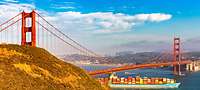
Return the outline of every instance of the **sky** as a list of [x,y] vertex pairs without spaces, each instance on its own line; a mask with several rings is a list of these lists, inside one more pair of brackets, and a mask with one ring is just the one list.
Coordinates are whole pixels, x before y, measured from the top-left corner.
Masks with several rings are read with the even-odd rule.
[[200,0],[135,0],[0,0],[0,14],[1,18],[0,23],[6,20],[20,12],[24,10],[26,11],[30,11],[34,9],[41,14],[50,22],[53,24],[63,32],[83,45],[92,50],[101,54],[112,54],[117,52],[126,51],[140,52],[157,51],[171,51],[172,41],[175,36],[180,37],[183,44],[182,48],[186,51],[200,51],[200,33],[200,5],[199,7]]

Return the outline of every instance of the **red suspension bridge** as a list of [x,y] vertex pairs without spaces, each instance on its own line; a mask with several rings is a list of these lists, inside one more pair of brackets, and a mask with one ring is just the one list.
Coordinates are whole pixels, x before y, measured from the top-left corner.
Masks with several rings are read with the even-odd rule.
[[[44,48],[50,52],[56,54],[63,54],[68,55],[75,54],[88,56],[95,57],[102,57],[102,56],[88,49],[80,44],[76,41],[71,38],[53,25],[51,24],[43,17],[38,13],[34,11],[27,13],[23,11],[24,12],[20,13],[12,18],[5,22],[0,25],[0,37],[1,43],[25,45],[28,45],[34,47],[39,47]],[[167,66],[173,66],[174,68],[173,70],[174,74],[180,74],[180,66],[181,64],[185,64],[192,63],[188,60],[181,60],[180,43],[180,39],[178,38],[174,38],[173,55],[174,56],[172,61],[170,62],[164,62],[154,63],[135,65],[130,65],[102,70],[90,71],[89,73],[90,75],[105,74],[113,72],[142,68],[156,67]]]
[[67,35],[62,32],[51,24],[39,14],[34,11],[33,11],[29,13],[24,12],[20,13],[2,24],[0,26],[1,43],[7,43],[23,45],[27,45],[35,47],[41,47],[46,49],[52,52],[52,51],[60,53],[59,51],[64,51],[68,54],[80,54],[82,55],[99,57],[101,56],[92,51],[81,45],[77,42],[71,38]]

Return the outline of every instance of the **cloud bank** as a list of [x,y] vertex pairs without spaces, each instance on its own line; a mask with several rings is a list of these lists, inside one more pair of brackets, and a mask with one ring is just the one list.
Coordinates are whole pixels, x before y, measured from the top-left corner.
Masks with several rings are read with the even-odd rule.
[[[93,41],[97,41],[94,35],[98,34],[103,35],[100,37],[104,37],[104,34],[111,34],[116,33],[125,32],[133,30],[138,25],[145,24],[146,22],[155,23],[156,23],[169,20],[172,18],[172,15],[164,13],[137,14],[133,15],[129,15],[121,13],[105,12],[96,12],[90,13],[72,12],[71,11],[65,12],[58,12],[50,13],[41,9],[38,9],[37,12],[41,13],[44,17],[54,25],[62,30],[63,32],[71,34],[74,37],[76,37],[76,40],[86,42],[90,44],[93,43],[99,43]],[[0,23],[2,23],[12,17],[16,15],[23,10],[29,12],[33,9],[37,7],[31,4],[23,4],[7,3],[3,2],[5,3],[0,5]],[[96,46],[94,46],[99,44],[97,44],[92,44],[95,45],[90,47],[96,48],[100,48],[102,49],[104,47]],[[127,36],[131,38],[133,36]],[[91,41],[87,41],[89,38]],[[112,44],[112,41],[110,41],[110,44]],[[10,0],[11,3],[12,0]],[[84,40],[81,39],[85,38],[84,39]],[[136,37],[139,38],[141,37]],[[93,40],[90,39],[95,39]]]
[[[66,25],[68,24],[76,26],[75,29],[77,28],[81,28],[83,30],[90,30],[91,32],[98,33],[108,33],[119,32],[123,32],[133,30],[136,25],[147,22],[159,22],[168,20],[172,18],[172,15],[168,14],[160,13],[144,14],[128,15],[120,13],[105,12],[97,12],[85,14],[78,12],[60,12],[55,15],[58,16],[53,18],[58,18],[55,20],[59,21],[61,20],[64,21],[62,24]],[[57,21],[53,21],[55,22]]]
[[[172,15],[163,13],[157,13],[145,14],[127,15],[122,13],[102,12],[85,13],[77,12],[72,12],[68,11],[70,12],[62,12],[54,13],[54,15],[49,16],[48,13],[44,13],[45,15],[49,20],[54,20],[50,22],[55,22],[61,26],[66,26],[61,28],[68,28],[70,27],[77,30],[82,30],[87,31],[89,30],[94,33],[104,33],[123,32],[133,30],[136,25],[147,22],[160,22],[168,20],[172,18]],[[35,6],[30,4],[18,4],[8,3],[4,5],[0,5],[0,14],[6,19],[7,19],[23,10],[28,11],[30,11],[35,8]],[[37,11],[42,12],[44,12],[45,11],[39,10]]]

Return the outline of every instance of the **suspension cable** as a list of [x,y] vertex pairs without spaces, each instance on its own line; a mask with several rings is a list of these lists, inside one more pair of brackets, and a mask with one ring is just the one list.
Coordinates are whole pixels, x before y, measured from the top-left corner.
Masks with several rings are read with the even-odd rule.
[[20,19],[19,19],[7,26],[0,30],[0,32],[4,31],[5,30],[16,23],[22,19],[21,17]]
[[9,22],[18,16],[22,14],[20,13],[18,14],[5,22],[0,25],[0,27]]
[[39,25],[43,27],[46,31],[50,32],[50,33],[58,38],[67,44],[76,49],[79,51],[83,52],[84,53],[86,52],[74,46],[66,41],[62,38],[57,35],[44,26],[40,23],[36,21]]
[[92,53],[96,56],[101,57],[103,56],[97,54],[90,50],[81,45],[77,42],[75,41],[71,38],[62,32],[57,28],[55,27],[51,24],[39,14],[37,12],[36,14],[40,17],[48,24],[52,27],[57,31],[63,35],[70,40],[80,47],[91,53]]

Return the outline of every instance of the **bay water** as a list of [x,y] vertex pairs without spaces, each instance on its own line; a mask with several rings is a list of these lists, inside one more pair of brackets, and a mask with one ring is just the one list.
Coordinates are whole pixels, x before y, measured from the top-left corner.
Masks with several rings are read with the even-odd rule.
[[[142,77],[161,77],[174,78],[179,82],[181,83],[180,87],[176,89],[160,89],[163,90],[200,90],[200,71],[198,72],[194,72],[186,73],[185,76],[180,76],[178,77],[173,75],[171,70],[169,69],[154,69],[151,68],[147,69],[143,69],[129,70],[121,72],[117,72],[117,75],[120,77],[126,77],[130,76],[134,77],[139,74]],[[78,66],[88,71],[95,70],[110,68],[114,67],[114,66],[92,65],[80,65]],[[115,89],[112,90],[143,90],[141,89],[122,89],[115,88]],[[99,76],[95,76],[95,78],[102,77],[109,77],[109,75],[97,75]]]

